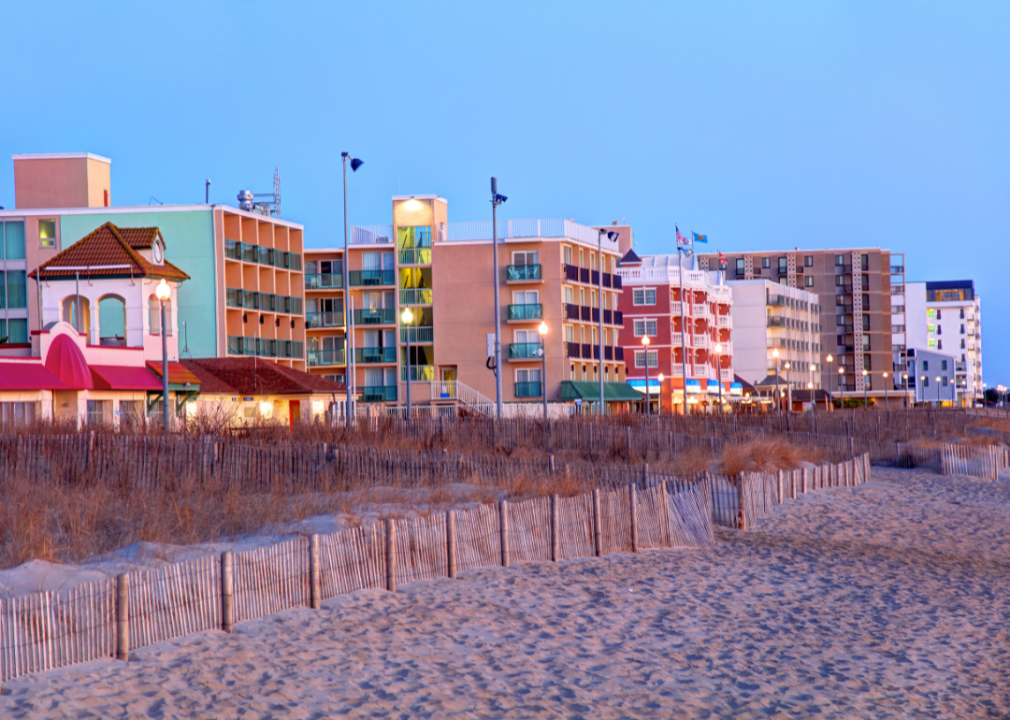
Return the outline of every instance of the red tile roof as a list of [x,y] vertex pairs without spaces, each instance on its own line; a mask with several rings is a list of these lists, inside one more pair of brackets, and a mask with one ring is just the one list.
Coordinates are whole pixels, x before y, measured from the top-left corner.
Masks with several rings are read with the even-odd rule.
[[161,391],[162,385],[159,379],[154,377],[146,367],[131,367],[96,365],[90,365],[95,389],[112,390]]
[[180,362],[200,380],[202,394],[267,395],[336,393],[345,394],[345,385],[283,366],[269,360],[251,357],[231,358],[184,359]]
[[[177,362],[168,362],[168,377],[170,385],[184,385],[188,383],[195,386],[200,384],[200,379],[182,364]],[[146,364],[148,369],[155,374],[159,382],[162,380],[162,361],[148,361]]]
[[81,271],[81,274],[92,278],[105,277],[163,277],[168,279],[187,280],[190,276],[166,260],[161,266],[150,262],[139,253],[137,249],[149,249],[160,234],[158,228],[120,228],[109,221],[29,273],[30,277],[42,276],[47,278],[74,277],[74,270],[60,270],[61,267],[90,267],[116,265],[124,265],[128,267],[112,269]]

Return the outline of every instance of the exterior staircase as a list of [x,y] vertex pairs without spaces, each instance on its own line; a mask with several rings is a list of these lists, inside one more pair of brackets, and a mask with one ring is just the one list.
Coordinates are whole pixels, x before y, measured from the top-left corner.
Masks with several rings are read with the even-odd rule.
[[470,387],[458,381],[445,381],[435,380],[430,382],[432,403],[455,403],[475,412],[493,417],[496,413],[496,402],[489,399]]

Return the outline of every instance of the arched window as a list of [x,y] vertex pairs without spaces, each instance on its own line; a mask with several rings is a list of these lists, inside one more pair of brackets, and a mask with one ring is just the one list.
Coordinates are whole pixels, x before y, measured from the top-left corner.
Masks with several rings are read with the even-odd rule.
[[[153,293],[149,298],[149,318],[150,334],[161,334],[161,301]],[[171,300],[166,300],[165,306],[167,333],[170,337],[172,334],[172,313]]]
[[115,295],[107,295],[98,300],[99,322],[99,344],[111,346],[126,346],[125,328],[126,320],[125,301],[122,297]]
[[[75,327],[79,332],[86,333],[90,331],[90,305],[89,301],[86,297],[74,295],[69,295],[62,300],[61,319]],[[78,318],[78,306],[80,311],[80,318]]]

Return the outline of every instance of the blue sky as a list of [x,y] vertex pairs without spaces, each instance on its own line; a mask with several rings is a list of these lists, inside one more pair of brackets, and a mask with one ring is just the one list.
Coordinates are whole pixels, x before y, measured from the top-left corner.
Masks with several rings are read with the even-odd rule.
[[909,280],[973,278],[983,299],[983,358],[987,383],[1010,382],[1010,344],[1001,315],[1010,298],[1006,276],[1010,182],[1010,3],[848,2],[745,3],[606,2],[408,3],[206,2],[8,3],[0,52],[6,110],[0,116],[0,206],[13,207],[12,153],[91,151],[112,158],[114,204],[202,202],[204,178],[212,178],[212,201],[233,203],[238,189],[269,191],[274,165],[282,169],[285,217],[305,224],[308,246],[333,246],[343,239],[339,155],[344,148],[367,161],[351,183],[351,224],[389,223],[391,194],[436,192],[450,199],[450,221],[488,219],[488,176],[499,176],[504,218],[572,218],[587,225],[627,219],[644,253],[673,248],[673,222],[706,233],[722,251],[878,245],[907,253]]

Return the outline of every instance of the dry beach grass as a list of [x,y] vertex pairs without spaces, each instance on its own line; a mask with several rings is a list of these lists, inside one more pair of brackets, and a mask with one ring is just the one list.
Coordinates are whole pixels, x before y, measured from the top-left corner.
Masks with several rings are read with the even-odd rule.
[[468,717],[901,718],[1005,718],[1010,712],[1010,645],[1005,622],[1010,612],[1010,486],[935,475],[928,471],[874,469],[874,480],[858,488],[825,490],[783,505],[748,532],[721,531],[717,546],[705,551],[659,551],[558,564],[529,565],[465,573],[460,580],[415,583],[394,594],[368,590],[328,601],[322,611],[296,610],[238,626],[234,635],[212,632],[144,648],[128,663],[105,661],[15,681],[0,699],[0,716],[15,718],[140,717]]

